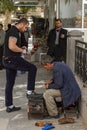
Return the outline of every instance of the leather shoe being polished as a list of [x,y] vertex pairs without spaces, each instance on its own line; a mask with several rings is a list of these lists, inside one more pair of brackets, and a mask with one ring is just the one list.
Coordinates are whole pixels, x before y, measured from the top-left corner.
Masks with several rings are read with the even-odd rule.
[[26,94],[27,98],[42,98],[43,96],[43,94],[34,92],[30,93],[32,94],[27,94],[29,93]]
[[13,108],[9,108],[9,107],[6,108],[6,112],[8,112],[8,113],[17,111],[21,110],[21,107],[17,107],[13,106]]

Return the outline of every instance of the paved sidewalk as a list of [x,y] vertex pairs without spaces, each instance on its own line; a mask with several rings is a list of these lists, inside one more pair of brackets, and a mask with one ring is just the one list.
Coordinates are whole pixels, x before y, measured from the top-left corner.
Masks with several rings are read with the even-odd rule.
[[[15,85],[14,90],[14,104],[22,107],[22,110],[18,111],[20,112],[7,113],[5,112],[4,99],[5,83],[6,82],[5,77],[5,70],[1,70],[3,71],[0,71],[0,130],[41,130],[42,128],[43,127],[39,127],[35,126],[35,122],[37,121],[41,121],[41,119],[40,118],[36,118],[32,117],[29,121],[28,119],[27,110],[27,106],[26,89],[27,77],[27,73],[23,74],[20,74],[20,72],[18,72],[18,76],[17,76]],[[87,130],[85,125],[81,117],[80,116],[78,120],[76,117],[74,117],[75,121],[76,122],[72,124],[68,124],[60,125],[58,123],[58,119],[51,119],[48,121],[52,121],[54,126],[55,126],[54,130]],[[51,72],[48,71],[43,69],[43,68],[40,67],[42,66],[38,66],[38,70],[36,82],[36,91],[41,92],[45,91],[44,86],[45,81],[49,79],[50,77],[51,79]],[[44,121],[43,119],[42,121]]]

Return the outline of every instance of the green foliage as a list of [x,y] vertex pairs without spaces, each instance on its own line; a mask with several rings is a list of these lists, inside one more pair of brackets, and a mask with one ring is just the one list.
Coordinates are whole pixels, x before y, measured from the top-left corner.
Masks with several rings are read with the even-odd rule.
[[[5,14],[6,10],[13,11],[17,12],[15,11],[17,11],[17,6],[14,6],[14,2],[13,4],[12,0],[0,0],[0,13],[1,13]],[[19,5],[24,5],[24,6],[20,6],[21,10],[25,15],[29,9],[31,9],[35,10],[36,7],[30,6],[25,6],[26,5],[30,5],[28,4],[33,5],[33,4],[36,5],[39,3],[35,2],[25,2],[27,3],[23,2],[20,2]]]
[[8,10],[11,11],[16,9],[16,7],[14,7],[14,5],[12,1],[13,0],[0,0],[0,13],[5,13],[7,9]]
[[[28,13],[26,12],[31,9],[34,10],[36,9],[36,7],[32,5],[36,5],[39,3],[37,2],[21,2],[17,4],[16,3],[16,7],[18,5],[23,5],[19,7],[22,9],[20,10],[24,13]],[[32,6],[25,6],[27,5],[31,5]]]
[[[23,5],[21,6],[20,7],[22,12],[25,14],[29,11],[27,10],[31,10],[29,9],[35,10],[36,8],[37,7],[31,5],[35,4],[34,5],[38,4],[37,3],[31,2],[25,2],[27,3],[23,2],[21,2],[17,5]],[[26,6],[26,5],[30,5],[29,4],[32,6]]]
[[28,5],[32,5],[30,6],[37,5],[39,3],[37,2],[21,2],[15,5],[24,5],[22,6]]

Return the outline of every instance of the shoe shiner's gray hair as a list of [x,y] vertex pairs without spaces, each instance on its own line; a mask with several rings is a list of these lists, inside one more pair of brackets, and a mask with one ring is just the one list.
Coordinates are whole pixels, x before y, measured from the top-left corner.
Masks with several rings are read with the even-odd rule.
[[51,56],[47,55],[43,55],[41,59],[41,64],[52,63],[53,59]]

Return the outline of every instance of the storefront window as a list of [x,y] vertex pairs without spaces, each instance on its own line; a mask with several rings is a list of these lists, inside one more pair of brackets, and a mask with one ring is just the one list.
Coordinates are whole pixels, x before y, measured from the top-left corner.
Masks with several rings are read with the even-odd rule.
[[[68,28],[82,28],[82,0],[78,0],[78,3],[77,0],[70,0],[70,2],[65,3],[65,0],[60,0],[60,12],[59,10],[60,14],[59,13],[61,20],[62,18],[63,26],[63,27]],[[87,18],[87,12],[85,14],[86,16],[86,20]],[[86,22],[86,26],[87,28],[87,24]]]

